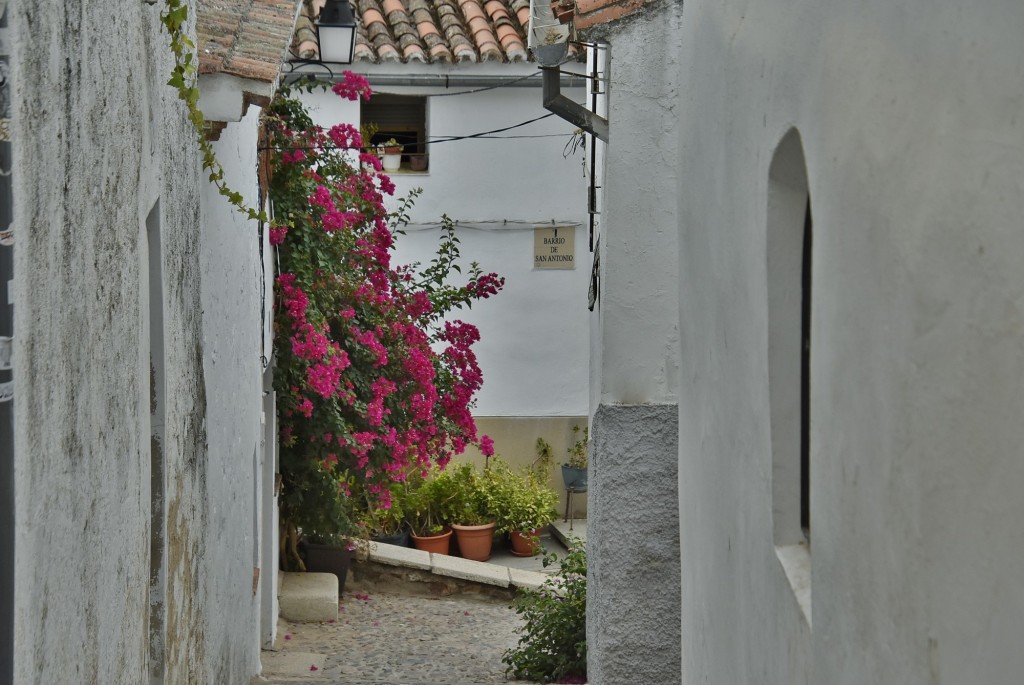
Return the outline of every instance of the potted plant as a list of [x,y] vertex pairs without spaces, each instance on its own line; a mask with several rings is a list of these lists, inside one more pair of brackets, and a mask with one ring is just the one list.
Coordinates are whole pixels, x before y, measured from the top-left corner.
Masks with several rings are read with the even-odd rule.
[[547,469],[530,469],[526,472],[525,487],[520,498],[515,501],[512,511],[515,526],[509,531],[513,554],[521,556],[535,556],[540,550],[538,538],[541,530],[550,524],[557,516],[558,495],[548,484],[549,473]]
[[411,528],[411,536],[414,546],[418,549],[434,553],[449,554],[452,531],[447,525],[451,519],[451,503],[455,496],[453,489],[453,481],[440,470],[436,468],[425,477],[419,474],[415,474],[409,478],[406,507],[406,518]]
[[302,506],[294,506],[292,497],[295,493],[282,493],[282,514],[286,538],[283,553],[284,568],[310,572],[333,573],[338,577],[339,597],[344,591],[348,571],[356,548],[353,541],[360,535],[352,498],[345,493],[350,482],[328,471],[306,473],[306,489],[299,501],[305,500]]
[[454,486],[454,496],[452,502],[452,528],[455,533],[461,554],[464,558],[477,561],[485,561],[490,558],[496,526],[493,513],[489,509],[487,479],[477,474],[472,465],[466,464],[454,468],[451,473]]
[[587,453],[589,433],[587,426],[582,429],[582,438],[578,437],[581,430],[578,425],[573,425],[574,442],[567,450],[569,460],[562,465],[563,480],[567,490],[572,489],[578,491],[586,491],[587,483],[588,451]]
[[539,551],[538,538],[542,529],[556,517],[557,493],[547,485],[548,470],[535,466],[518,473],[500,458],[494,458],[485,476],[488,507],[495,519],[499,532],[509,532],[513,554],[521,556],[532,556]]
[[385,171],[393,172],[399,170],[401,163],[401,156],[403,151],[403,147],[395,138],[391,138],[378,146],[378,152],[382,157],[382,164]]
[[318,535],[314,530],[305,534],[299,544],[299,552],[307,572],[320,573],[333,573],[338,579],[338,592],[339,598],[343,595],[350,566],[357,547],[351,538],[340,543],[332,542],[330,537]]
[[427,154],[414,154],[409,156],[410,158],[410,166],[413,171],[426,171],[428,167],[428,158]]
[[410,528],[406,518],[406,509],[407,500],[405,483],[394,483],[389,486],[390,498],[390,506],[386,509],[380,506],[365,490],[363,494],[364,511],[362,512],[361,523],[370,541],[374,542],[407,547],[411,546]]

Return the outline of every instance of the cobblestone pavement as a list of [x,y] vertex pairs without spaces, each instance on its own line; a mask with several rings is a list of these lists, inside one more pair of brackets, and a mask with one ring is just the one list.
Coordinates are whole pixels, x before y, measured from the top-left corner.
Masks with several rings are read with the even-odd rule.
[[337,623],[297,624],[281,620],[276,650],[262,652],[263,676],[253,681],[278,685],[301,683],[335,683],[349,685],[457,685],[518,683],[506,679],[502,653],[518,641],[517,629],[521,622],[505,599],[463,594],[446,597],[416,596],[386,588],[359,584],[346,588]]

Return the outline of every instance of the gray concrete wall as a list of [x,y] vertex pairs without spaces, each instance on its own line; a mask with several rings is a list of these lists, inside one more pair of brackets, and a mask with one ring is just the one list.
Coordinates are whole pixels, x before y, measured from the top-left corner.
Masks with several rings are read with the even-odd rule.
[[587,547],[588,559],[587,613],[588,681],[594,684],[645,683],[679,683],[680,665],[680,560],[677,473],[677,408],[676,404],[637,406],[601,405],[593,419],[594,435],[589,474],[590,498]]
[[[14,5],[15,221],[19,231],[16,258],[16,537],[15,682],[144,682],[149,670],[151,541],[165,550],[165,682],[242,682],[256,670],[256,626],[244,623],[252,617],[252,552],[239,560],[240,549],[252,542],[252,451],[258,424],[258,398],[249,387],[258,382],[259,318],[253,302],[253,251],[255,228],[219,242],[211,236],[241,230],[230,223],[204,225],[198,152],[185,112],[165,84],[172,64],[158,20],[160,6],[106,0],[72,3],[47,0]],[[165,537],[151,540],[150,345],[151,284],[163,313]],[[146,219],[159,200],[163,280],[151,283]],[[233,539],[225,552],[214,550],[218,537]],[[228,624],[224,611],[240,611],[238,624]],[[215,364],[203,338],[221,354]],[[238,331],[230,346],[221,342]]]

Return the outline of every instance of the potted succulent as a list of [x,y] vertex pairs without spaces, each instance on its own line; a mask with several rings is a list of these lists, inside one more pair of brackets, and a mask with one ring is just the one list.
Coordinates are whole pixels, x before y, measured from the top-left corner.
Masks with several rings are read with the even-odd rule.
[[382,165],[384,170],[391,172],[397,171],[400,167],[403,147],[395,138],[392,138],[378,145],[378,152],[382,157]]
[[585,491],[587,486],[588,450],[587,452],[589,433],[587,426],[582,429],[582,438],[578,437],[581,430],[578,425],[573,425],[574,442],[567,450],[569,460],[562,465],[563,480],[567,490]]
[[493,513],[489,508],[487,478],[476,473],[472,465],[466,464],[452,469],[450,474],[455,487],[452,502],[452,528],[456,536],[460,552],[464,558],[477,561],[485,561],[490,558],[496,526]]

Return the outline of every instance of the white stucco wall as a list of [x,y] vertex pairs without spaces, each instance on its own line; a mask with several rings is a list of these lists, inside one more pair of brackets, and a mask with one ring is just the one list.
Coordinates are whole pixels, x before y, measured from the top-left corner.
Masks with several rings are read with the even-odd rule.
[[[216,609],[208,612],[205,636],[205,652],[218,656],[206,665],[206,682],[238,682],[259,670],[260,601],[244,580],[252,578],[254,568],[264,566],[260,559],[261,542],[257,522],[262,515],[259,494],[264,490],[261,440],[263,354],[269,359],[270,351],[261,349],[264,315],[271,305],[270,290],[261,302],[263,279],[258,228],[218,194],[213,185],[202,185],[201,289],[202,293],[204,374],[206,383],[208,455],[206,485],[208,520],[205,560],[206,574],[205,600]],[[243,193],[246,204],[257,207],[256,162],[260,109],[252,106],[241,122],[229,124],[213,146],[231,187]],[[276,589],[276,567],[261,568],[261,581]],[[277,541],[276,531],[270,532],[269,539]]]
[[[665,65],[680,78],[678,94],[657,104],[676,108],[674,127],[648,128],[653,108],[642,98],[612,117],[609,194],[616,176],[635,179],[641,158],[659,162],[643,179],[671,179],[670,192],[657,194],[647,212],[674,222],[679,241],[680,419],[679,491],[682,571],[682,683],[913,683],[1019,683],[1024,666],[1019,637],[1024,631],[1024,551],[1021,442],[1024,278],[1020,271],[1024,124],[1019,43],[1024,5],[998,1],[967,7],[955,2],[707,2],[686,2],[679,35],[662,33],[676,7],[663,2],[612,29],[614,91],[657,91],[647,80],[622,80],[622,63]],[[773,546],[766,253],[768,170],[775,148],[793,125],[802,137],[814,220],[811,403],[812,622],[805,621]],[[651,269],[627,263],[620,274],[608,255],[604,298],[627,297]],[[661,364],[661,352],[604,336],[604,355],[642,352],[646,364]],[[631,146],[635,159],[613,159],[618,136],[646,128],[646,143]],[[616,389],[615,364],[604,363],[606,387]],[[665,326],[650,315],[641,325]]]
[[[15,682],[140,683],[149,679],[150,563],[150,346],[147,217],[159,200],[162,263],[163,355],[166,374],[164,452],[167,474],[165,682],[245,682],[258,668],[257,630],[251,596],[252,552],[238,556],[252,541],[252,452],[259,421],[259,315],[256,303],[256,230],[214,208],[214,201],[203,197],[198,150],[184,111],[166,82],[171,63],[155,5],[96,0],[81,6],[46,0],[13,7],[14,135],[16,253],[16,440]],[[255,146],[251,120],[217,146],[232,173],[228,182],[251,195],[254,179],[252,154],[231,161],[231,146]]]
[[[485,380],[474,413],[479,416],[527,417],[583,415],[587,413],[588,356],[586,300],[591,257],[588,247],[587,178],[584,174],[582,151],[563,158],[563,150],[574,127],[555,116],[499,135],[553,136],[557,137],[467,140],[429,145],[429,170],[424,173],[400,172],[391,175],[398,198],[417,186],[424,191],[413,208],[407,234],[397,237],[396,263],[430,262],[440,235],[439,220],[444,213],[459,222],[458,235],[464,262],[477,261],[485,271],[495,271],[506,278],[505,289],[497,296],[453,315],[478,325],[483,339],[475,347]],[[428,100],[428,136],[466,135],[505,127],[548,114],[541,105],[541,88],[507,87],[470,95],[433,97]],[[575,225],[575,270],[533,270],[534,225],[550,224],[553,219],[560,225]],[[327,126],[343,121],[359,123],[359,107],[328,92],[307,96],[316,123]],[[535,72],[535,66],[494,65],[467,73],[523,75]],[[441,88],[380,87],[377,91],[402,94],[444,93]],[[582,88],[566,92],[582,102],[585,96]],[[449,88],[448,92],[471,88]]]
[[644,26],[644,30],[617,35],[608,54],[608,117],[611,128],[601,199],[601,274],[600,305],[595,311],[594,354],[600,361],[591,380],[593,400],[607,404],[675,403],[679,369],[677,310],[677,191],[679,171],[674,168],[679,122],[676,106],[679,72],[675,57],[665,49],[678,36],[679,18],[664,18]]

